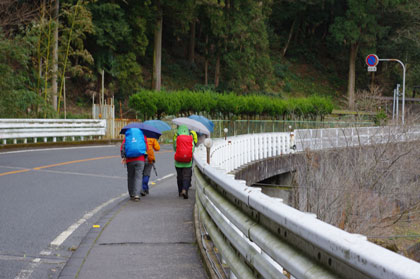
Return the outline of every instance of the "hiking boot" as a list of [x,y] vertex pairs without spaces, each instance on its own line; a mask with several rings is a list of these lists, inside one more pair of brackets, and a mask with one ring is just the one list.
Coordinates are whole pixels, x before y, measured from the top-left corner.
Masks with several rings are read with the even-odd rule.
[[188,193],[184,188],[184,191],[183,189],[181,193],[184,198],[184,199],[188,199]]
[[134,196],[134,199],[133,200],[137,202],[140,201],[140,197],[138,196]]
[[141,190],[141,193],[140,191],[141,196],[145,196],[146,194],[145,190]]
[[149,190],[147,190],[149,189],[145,190],[145,194],[148,195],[149,194]]

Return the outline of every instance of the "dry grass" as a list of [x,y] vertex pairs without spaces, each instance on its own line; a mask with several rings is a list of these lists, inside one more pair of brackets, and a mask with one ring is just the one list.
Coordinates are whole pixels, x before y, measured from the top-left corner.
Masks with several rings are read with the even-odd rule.
[[370,239],[384,246],[405,254],[409,247],[420,241],[420,142],[402,143],[397,144],[389,142],[385,144],[372,145],[368,147],[344,148],[330,150],[323,152],[305,151],[304,161],[297,166],[296,181],[299,186],[295,193],[298,202],[295,206],[300,210],[316,213],[319,219],[339,227],[349,232],[366,235]]

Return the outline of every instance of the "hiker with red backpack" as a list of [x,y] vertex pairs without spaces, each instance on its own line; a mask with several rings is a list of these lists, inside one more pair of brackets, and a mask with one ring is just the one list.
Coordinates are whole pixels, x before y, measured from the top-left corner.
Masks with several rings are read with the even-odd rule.
[[130,128],[125,131],[125,136],[120,149],[122,158],[121,163],[126,164],[127,170],[128,191],[130,198],[136,201],[140,201],[140,193],[142,185],[142,179],[145,162],[146,147],[147,139],[143,132],[138,128]]
[[177,130],[176,137],[173,143],[173,148],[175,152],[175,166],[177,173],[177,182],[179,198],[183,195],[184,199],[188,199],[188,191],[191,185],[192,171],[192,165],[193,161],[192,156],[195,147],[193,135],[185,125],[180,125]]

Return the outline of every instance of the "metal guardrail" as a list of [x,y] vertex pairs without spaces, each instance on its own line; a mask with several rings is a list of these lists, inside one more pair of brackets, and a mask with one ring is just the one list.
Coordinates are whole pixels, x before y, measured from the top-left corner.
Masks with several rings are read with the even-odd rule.
[[38,138],[42,138],[44,142],[47,142],[50,137],[54,143],[60,137],[64,142],[68,136],[73,140],[77,137],[83,141],[84,137],[104,136],[106,131],[106,120],[82,119],[0,119],[0,139],[3,144],[7,144],[8,139],[9,140],[16,144],[18,139],[22,139],[24,143],[28,143],[28,139],[30,139],[37,144]]
[[206,161],[206,149],[202,144],[197,148],[194,157],[196,164],[194,173],[197,189],[197,206],[200,218],[208,233],[231,270],[238,278],[285,278],[284,274],[285,270],[295,278],[378,278],[382,279],[419,278],[420,264],[372,243],[363,236],[346,232],[317,219],[315,215],[299,211],[282,203],[280,199],[270,197],[262,193],[260,188],[246,186],[244,181],[235,180],[229,172],[239,166],[252,161],[279,155],[275,149],[290,151],[290,140],[286,139],[280,148],[276,147],[279,138],[284,137],[284,133],[264,134],[264,140],[255,140],[263,135],[247,135],[248,139],[241,137],[226,138],[227,140],[216,140],[211,150],[210,165]]
[[394,142],[406,142],[420,139],[420,126],[382,126],[380,127],[359,127],[347,128],[325,129],[300,129],[294,131],[297,151],[302,151],[308,148],[312,150],[316,150],[332,148],[349,147],[362,145],[383,144]]

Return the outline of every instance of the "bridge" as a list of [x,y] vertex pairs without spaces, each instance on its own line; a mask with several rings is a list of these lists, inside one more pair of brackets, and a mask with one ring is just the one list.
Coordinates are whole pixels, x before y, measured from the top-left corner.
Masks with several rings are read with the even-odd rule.
[[[418,141],[420,135],[418,126],[403,130],[397,127],[376,128],[301,130],[295,130],[292,138],[290,133],[269,133],[237,136],[224,139],[214,139],[213,145],[208,149],[202,144],[195,153],[194,188],[196,195],[194,210],[196,214],[196,240],[204,254],[209,256],[205,262],[209,263],[209,272],[215,276],[238,278],[417,278],[420,273],[420,264],[367,241],[365,236],[351,234],[321,221],[315,215],[294,209],[287,204],[287,198],[274,197],[264,194],[265,190],[251,185],[272,176],[286,175],[293,172],[293,165],[281,164],[285,157],[298,155],[309,148],[313,150],[366,145],[380,143]],[[123,217],[122,213],[133,214],[137,209],[123,197],[125,184],[112,190],[110,196],[118,195],[110,203],[104,202],[101,208],[82,218],[81,224],[96,214],[103,216],[93,223],[101,228],[87,226],[77,236],[82,242],[73,239],[68,251],[60,250],[66,257],[52,257],[66,240],[55,239],[49,245],[41,244],[48,247],[26,262],[23,256],[6,254],[11,247],[0,247],[0,264],[7,273],[11,265],[1,265],[2,260],[9,263],[16,259],[25,264],[15,276],[4,278],[42,278],[36,264],[49,261],[59,266],[53,275],[59,278],[93,278],[94,273],[100,278],[112,271],[93,260],[92,255],[98,256],[99,248],[129,246],[129,251],[144,242],[127,235],[124,242],[107,242],[101,238],[111,238],[111,231],[115,234],[121,233],[117,224],[129,224],[130,219]],[[112,159],[115,165],[117,146],[109,148],[93,147],[86,149],[77,155],[73,149],[66,155],[74,160],[53,164],[35,161],[43,159],[29,155],[36,165],[22,166],[8,163],[10,157],[19,162],[20,153],[1,153],[1,167],[8,170],[0,173],[2,187],[13,184],[12,176],[18,174],[36,175],[37,171],[66,166],[82,161],[86,164],[84,169],[70,170],[52,169],[44,175],[63,175],[93,177],[88,183],[94,184],[99,180],[112,180],[124,184],[124,170],[109,172],[117,166],[103,165],[100,169],[107,169],[100,174],[82,173],[85,169],[92,168],[93,153],[88,156],[87,151],[100,150],[104,156],[95,158],[95,163]],[[157,159],[161,171],[156,180],[156,196],[152,195],[140,202],[142,209],[157,212],[159,207],[152,206],[164,201],[176,207],[188,205],[192,215],[193,203],[180,204],[180,200],[169,199],[165,187],[171,185],[171,147],[166,147]],[[186,259],[190,264],[188,268],[193,273],[186,277],[186,273],[172,273],[174,278],[204,278],[196,259]],[[135,226],[137,233],[142,232],[148,237],[144,240],[159,246],[153,239],[153,232],[142,227]],[[165,242],[167,245],[177,243],[189,244],[195,242],[188,237],[181,240]],[[66,196],[61,202],[73,209],[74,205]],[[84,246],[88,238],[104,242]],[[70,178],[69,184],[77,184],[78,179]],[[181,234],[184,229],[177,225],[173,225]],[[96,191],[103,191],[103,185],[98,184]],[[9,241],[2,232],[2,243]],[[51,224],[52,231],[60,231]],[[159,226],[151,225],[158,232]],[[160,254],[163,263],[169,265]],[[88,267],[96,267],[88,273]],[[1,204],[10,204],[5,199]],[[172,211],[168,207],[166,214]],[[221,266],[215,265],[220,260]],[[55,151],[44,151],[51,154]],[[66,194],[72,195],[67,189]],[[296,150],[291,149],[296,144]],[[69,219],[75,218],[65,215]]]

